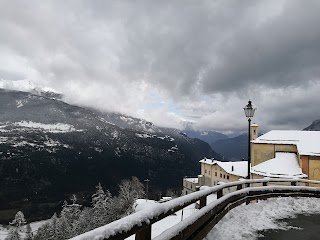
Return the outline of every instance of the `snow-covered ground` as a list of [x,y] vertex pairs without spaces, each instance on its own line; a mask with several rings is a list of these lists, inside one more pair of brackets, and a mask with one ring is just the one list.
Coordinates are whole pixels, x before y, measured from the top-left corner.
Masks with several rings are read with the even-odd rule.
[[[199,210],[195,208],[195,204],[191,204],[183,209],[178,211],[174,214],[167,217],[159,221],[152,225],[152,238],[153,238],[159,235],[164,231],[175,225],[184,219],[188,217]],[[151,206],[157,202],[150,200],[147,201],[143,199],[138,199],[140,200],[137,200],[136,212],[141,210],[147,207],[153,207]],[[217,199],[216,194],[211,194],[213,195],[209,195],[207,200],[208,202],[209,203]],[[135,239],[135,235],[133,235],[126,239],[129,240],[133,240]]]
[[[248,205],[244,204],[233,209],[212,229],[205,239],[208,240],[214,239],[215,240],[254,240],[262,236],[257,233],[264,230],[275,229],[288,230],[294,228],[278,220],[286,218],[293,218],[299,214],[303,214],[307,215],[312,214],[320,214],[320,203],[319,199],[313,198],[295,198],[289,197],[287,198],[278,198],[260,201],[257,203],[252,203]],[[195,213],[199,210],[195,208],[195,204],[191,204],[183,209],[171,215],[152,225],[152,238],[156,237],[166,230]],[[139,199],[135,208],[137,212],[159,203],[152,200]],[[4,240],[9,231],[8,226],[0,226],[0,240]],[[36,222],[31,223],[32,230],[35,231],[48,220]],[[216,195],[210,195],[208,198],[208,203],[212,202],[216,200]],[[126,239],[128,240],[132,240],[136,237],[134,235]]]
[[74,126],[67,124],[60,123],[52,124],[46,124],[29,121],[20,121],[22,122],[17,122],[13,124],[15,125],[26,128],[37,129],[42,130],[46,132],[51,132],[55,133],[68,132],[79,131],[74,128]]
[[[75,131],[80,132],[85,130],[81,130],[77,129],[72,125],[62,123],[48,124],[41,123],[29,121],[22,121],[18,122],[14,122],[9,124],[20,128],[21,131],[32,131],[36,130],[46,132],[56,133],[75,132]],[[5,128],[8,127],[8,123],[0,123],[0,132],[9,132],[12,131]]]
[[274,229],[288,230],[294,228],[278,220],[286,218],[293,218],[299,214],[320,214],[320,200],[315,198],[290,198],[279,198],[260,201],[257,203],[239,206],[231,210],[210,232],[205,239],[208,240],[214,239],[215,240],[253,240],[259,238],[258,231]]
[[[4,240],[7,236],[9,232],[10,226],[6,226],[0,225],[0,240]],[[32,232],[36,232],[38,228],[44,224],[48,221],[51,221],[49,220],[41,220],[43,221],[39,221],[30,223],[30,224],[32,231]],[[23,234],[20,235],[23,236]]]
[[[289,230],[294,227],[285,224],[279,220],[286,218],[293,218],[299,214],[320,214],[320,203],[319,199],[313,198],[290,198],[278,198],[261,201],[247,205],[244,204],[233,209],[212,229],[205,239],[208,240],[256,240],[259,236],[258,231],[273,229]],[[166,230],[178,223],[183,219],[185,219],[197,211],[195,208],[195,204],[193,204],[183,209],[183,218],[181,210],[152,225],[152,238],[156,237]],[[146,207],[150,207],[155,202],[151,201],[146,202],[144,200],[138,203],[138,208],[135,210],[141,210]],[[216,195],[208,195],[208,204],[216,200]],[[135,236],[131,236],[126,240],[133,240]]]

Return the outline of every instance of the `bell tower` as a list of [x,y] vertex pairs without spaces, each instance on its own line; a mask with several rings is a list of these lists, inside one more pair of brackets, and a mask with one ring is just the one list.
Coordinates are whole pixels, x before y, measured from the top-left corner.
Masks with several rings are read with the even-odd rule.
[[254,139],[258,138],[258,124],[254,123],[252,124],[251,125],[251,140],[256,140]]

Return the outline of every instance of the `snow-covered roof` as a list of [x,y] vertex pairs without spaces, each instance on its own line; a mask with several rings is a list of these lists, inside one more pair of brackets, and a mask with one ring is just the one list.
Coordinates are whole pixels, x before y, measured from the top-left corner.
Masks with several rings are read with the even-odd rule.
[[192,183],[198,183],[198,178],[184,178],[184,180],[185,180]]
[[252,127],[258,127],[259,125],[255,123],[251,124]]
[[254,143],[284,144],[296,145],[299,153],[301,155],[320,156],[320,131],[306,131],[286,130],[273,130],[265,134],[252,141]]
[[301,169],[299,165],[297,155],[294,153],[280,152],[276,152],[276,154],[275,158],[268,160],[257,165],[251,168],[251,173],[252,173],[267,177],[288,178],[303,178],[308,176],[304,174],[303,174]]
[[230,174],[242,177],[247,177],[247,168],[248,164],[247,161],[242,161],[226,162],[218,161],[214,159],[209,159],[205,158],[199,161],[202,163],[209,164],[209,165],[213,165],[217,164],[218,165],[225,171],[229,174]]

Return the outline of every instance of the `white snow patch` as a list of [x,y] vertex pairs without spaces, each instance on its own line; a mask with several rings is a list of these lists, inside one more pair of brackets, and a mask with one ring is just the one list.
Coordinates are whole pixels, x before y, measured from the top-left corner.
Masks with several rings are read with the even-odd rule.
[[109,122],[103,118],[101,117],[96,117],[96,119],[102,122],[115,126],[115,124],[110,122]]
[[301,168],[300,168],[297,156],[295,153],[277,152],[276,153],[275,158],[268,160],[257,165],[253,167],[252,168],[251,172],[260,175],[267,177],[296,178],[303,178],[308,176],[304,174],[303,175]]
[[48,124],[40,123],[29,121],[22,121],[20,122],[16,122],[12,124],[14,125],[27,128],[28,128],[40,130],[47,132],[58,133],[69,132],[80,131],[84,131],[82,130],[78,130],[74,128],[74,126],[67,124],[60,123],[52,124]]
[[135,135],[140,138],[152,138],[152,136],[150,134],[146,133],[141,134],[137,133]]
[[288,218],[292,218],[299,214],[320,214],[320,201],[315,198],[295,198],[290,197],[286,198],[280,198],[264,200],[252,204],[239,206],[231,210],[208,234],[205,239],[209,240],[213,239],[218,240],[256,240],[259,236],[257,232],[259,231],[271,229],[280,229],[284,230],[291,229],[292,227],[277,220]]
[[320,145],[318,144],[320,141],[320,131],[297,131],[293,130],[289,131],[279,130],[273,130],[263,135],[252,141],[252,142],[256,144],[260,143],[275,144],[283,144],[296,145],[298,149],[299,155],[305,155],[320,156]]
[[198,180],[200,179],[196,178],[184,178],[184,180],[185,180],[192,183],[198,183]]
[[113,139],[117,139],[119,136],[119,132],[116,130],[112,132],[111,135]]
[[0,143],[4,143],[8,141],[8,137],[4,137],[0,136]]
[[[195,212],[199,210],[195,208],[195,204],[191,204],[183,209],[178,211],[167,217],[159,221],[152,225],[152,238],[153,238],[159,235],[166,230],[180,222],[184,219],[190,216]],[[151,208],[157,205],[162,204],[151,200],[146,201],[145,199],[139,199],[141,200],[137,200],[138,206],[138,211],[140,211],[146,208]],[[133,240],[135,239],[135,235],[133,235],[125,239],[129,240]],[[137,213],[137,209],[136,207],[136,211]]]
[[134,119],[133,119],[129,117],[120,116],[120,119],[125,122],[129,124],[133,124],[134,123]]
[[44,87],[37,85],[33,82],[27,79],[19,80],[11,81],[13,80],[8,80],[0,79],[0,88],[11,90],[21,91],[26,92],[36,93],[43,92],[50,92],[58,94],[62,94],[52,88],[48,87]]
[[21,142],[16,142],[11,146],[15,147],[19,147],[28,145],[34,147],[37,145],[35,143],[31,143],[26,141],[19,141]]
[[95,147],[95,149],[94,147],[95,151],[100,152],[100,153],[104,151],[103,150],[99,148]]
[[215,165],[216,164],[218,165],[228,173],[231,174],[238,176],[245,177],[247,176],[247,172],[248,172],[247,168],[248,164],[247,161],[242,161],[226,162],[218,161],[212,158],[213,159],[209,159],[205,158],[199,161],[199,162],[211,165]]

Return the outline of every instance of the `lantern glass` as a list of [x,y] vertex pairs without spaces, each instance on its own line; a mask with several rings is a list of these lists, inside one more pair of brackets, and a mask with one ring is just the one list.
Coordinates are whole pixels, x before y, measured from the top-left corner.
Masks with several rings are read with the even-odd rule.
[[244,109],[245,115],[247,118],[252,118],[254,115],[256,108],[254,108],[253,109],[252,104],[250,100],[247,105],[246,105]]

